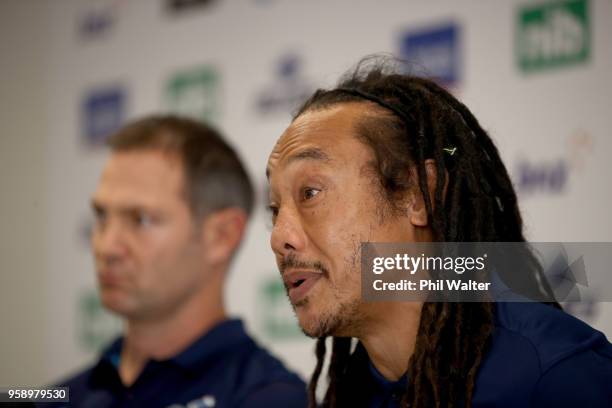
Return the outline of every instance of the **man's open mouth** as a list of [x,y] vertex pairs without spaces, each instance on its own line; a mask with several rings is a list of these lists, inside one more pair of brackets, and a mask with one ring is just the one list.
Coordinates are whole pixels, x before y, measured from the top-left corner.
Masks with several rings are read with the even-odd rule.
[[297,281],[292,284],[292,288],[294,288],[298,287],[307,280],[305,279],[301,279]]
[[314,285],[323,275],[322,273],[309,271],[297,271],[293,272],[290,272],[283,276],[290,300],[294,304],[303,299]]

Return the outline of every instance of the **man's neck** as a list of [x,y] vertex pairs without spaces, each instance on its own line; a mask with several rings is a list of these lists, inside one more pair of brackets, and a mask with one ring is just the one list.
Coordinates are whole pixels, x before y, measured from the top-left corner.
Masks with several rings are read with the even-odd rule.
[[132,319],[127,321],[126,332],[122,348],[119,369],[119,374],[124,385],[129,386],[135,382],[149,360],[164,360],[176,356],[213,327],[227,318],[220,294],[215,300],[213,296],[199,296],[181,307],[174,313],[160,319]]
[[376,302],[368,313],[370,317],[364,331],[358,337],[365,348],[371,361],[378,371],[388,380],[396,381],[406,372],[410,358],[413,354],[419,327],[422,303],[412,302]]

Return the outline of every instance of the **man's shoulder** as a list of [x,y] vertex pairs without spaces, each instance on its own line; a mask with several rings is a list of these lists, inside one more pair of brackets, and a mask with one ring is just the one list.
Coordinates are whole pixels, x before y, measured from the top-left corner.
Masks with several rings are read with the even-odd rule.
[[540,372],[544,372],[562,360],[585,351],[595,349],[601,349],[603,353],[608,353],[611,347],[604,334],[596,330],[584,322],[565,312],[548,305],[534,302],[517,303],[513,302],[496,304],[496,326],[493,339],[493,348],[496,341],[501,342],[508,346],[514,345],[520,348],[529,348],[537,359]]
[[[506,406],[530,406],[535,401],[540,404],[534,406],[549,406],[547,401],[557,401],[553,398],[567,399],[569,395],[579,399],[589,398],[593,406],[606,406],[604,401],[610,394],[606,386],[601,386],[602,382],[612,381],[612,346],[603,334],[580,320],[554,307],[536,303],[497,303],[496,308],[496,321],[491,343],[480,367],[473,406],[487,406],[492,403],[506,402]],[[573,379],[577,376],[588,378],[578,390]],[[554,378],[554,388],[549,385]],[[564,402],[561,407],[569,406]]]
[[[307,400],[305,384],[298,376],[290,371],[281,361],[259,345],[243,330],[239,336],[228,338],[224,347],[213,350],[206,350],[212,343],[194,344],[191,350],[169,364],[162,363],[173,372],[174,379],[165,382],[159,390],[165,394],[174,394],[181,402],[184,395],[192,395],[183,399],[190,401],[202,394],[213,395],[224,406],[241,407],[269,407],[306,406]],[[90,400],[95,397],[110,399],[120,396],[119,388],[112,386],[116,375],[104,353],[98,362],[56,383],[59,386],[66,386],[70,388],[71,401],[78,405],[85,399]],[[148,388],[150,384],[148,380],[140,383],[139,388]],[[180,373],[189,373],[182,377]]]
[[[306,385],[299,376],[288,369],[281,360],[273,355],[266,349],[261,346],[253,339],[249,337],[250,347],[244,348],[240,356],[236,356],[238,360],[234,366],[236,373],[236,390],[240,390],[235,399],[244,401],[245,406],[261,406],[266,401],[276,401],[285,394],[286,401],[295,403],[302,400],[306,403]],[[256,400],[258,404],[252,405]],[[281,406],[277,404],[271,406]]]
[[87,366],[79,371],[74,372],[55,382],[52,386],[59,387],[68,387],[70,399],[70,403],[46,403],[41,405],[51,408],[62,408],[70,406],[78,406],[83,403],[83,399],[92,394],[93,391],[91,379],[96,365],[95,363]]
[[70,387],[70,389],[75,395],[87,393],[92,386],[92,381],[97,372],[101,371],[107,375],[109,363],[108,360],[114,355],[118,356],[120,351],[123,338],[120,336],[112,340],[97,356],[95,361],[86,365],[79,370],[75,370],[73,373],[69,374],[55,383],[58,386],[63,386]]
[[206,387],[214,388],[219,395],[224,395],[232,402],[225,405],[239,407],[264,406],[277,407],[306,405],[306,388],[304,382],[287,368],[280,360],[258,344],[248,333],[238,319],[232,319],[219,325],[200,339],[185,352],[175,359],[190,370],[194,376],[194,384],[201,384]]
[[61,387],[80,388],[84,388],[89,383],[92,373],[94,369],[95,365],[91,365],[83,369],[61,379],[56,383],[56,386]]

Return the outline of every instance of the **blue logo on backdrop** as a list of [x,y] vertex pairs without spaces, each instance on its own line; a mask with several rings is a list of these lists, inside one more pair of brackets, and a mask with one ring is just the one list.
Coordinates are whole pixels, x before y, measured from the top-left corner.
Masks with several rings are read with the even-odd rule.
[[93,40],[108,35],[116,24],[124,6],[126,2],[125,0],[89,0],[80,5],[81,9],[77,17],[77,33],[80,39],[89,40]]
[[541,162],[529,161],[525,159],[520,159],[517,165],[516,170],[517,174],[516,187],[521,194],[532,194],[540,192],[549,193],[562,193],[567,183],[569,171],[568,161],[560,157],[560,159],[547,162]]
[[402,35],[400,56],[408,62],[407,71],[412,74],[429,77],[434,79],[444,86],[454,86],[460,81],[460,29],[455,23],[445,24],[445,25],[430,27],[417,31],[410,31]]
[[86,97],[83,106],[83,132],[85,139],[87,145],[94,146],[103,145],[107,137],[119,129],[125,119],[126,97],[125,91],[119,87],[112,87],[92,91]]
[[79,22],[79,32],[83,38],[96,38],[109,31],[114,23],[114,16],[109,10],[95,10],[85,14]]
[[594,140],[590,133],[582,129],[578,129],[571,133],[566,141],[566,151],[557,157],[550,159],[528,159],[523,156],[517,160],[514,168],[513,177],[517,193],[524,197],[545,194],[554,195],[563,194],[569,183],[570,175],[581,173],[588,164],[590,156],[594,150]]
[[314,85],[302,74],[303,63],[299,56],[295,54],[286,54],[278,62],[276,75],[276,79],[265,87],[258,95],[256,101],[256,108],[258,112],[262,114],[281,113],[289,113],[295,109],[309,97],[314,90]]

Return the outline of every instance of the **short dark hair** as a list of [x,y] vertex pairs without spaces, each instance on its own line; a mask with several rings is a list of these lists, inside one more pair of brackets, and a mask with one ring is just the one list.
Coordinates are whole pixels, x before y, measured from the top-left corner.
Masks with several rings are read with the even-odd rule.
[[113,152],[119,152],[146,149],[161,150],[178,156],[182,162],[185,176],[185,195],[194,216],[201,217],[224,208],[239,207],[250,216],[254,201],[254,190],[249,176],[235,150],[226,142],[218,131],[205,123],[191,119],[174,115],[153,115],[131,122],[109,138],[107,143]]

